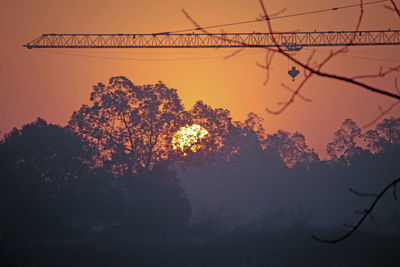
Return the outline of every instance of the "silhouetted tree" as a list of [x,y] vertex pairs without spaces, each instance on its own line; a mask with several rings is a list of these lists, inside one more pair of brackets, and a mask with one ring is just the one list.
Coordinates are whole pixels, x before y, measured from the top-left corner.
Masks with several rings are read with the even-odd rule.
[[102,153],[101,160],[107,164],[111,164],[113,169],[116,173],[132,174],[142,170],[150,170],[158,163],[166,159],[170,149],[170,140],[174,132],[182,125],[183,107],[175,89],[170,89],[160,82],[154,85],[147,85],[141,86],[135,85],[128,79],[124,77],[112,77],[107,85],[100,83],[94,87],[90,97],[91,105],[84,105],[72,115],[69,125],[72,129],[84,138],[94,144]]
[[243,128],[247,129],[252,130],[260,141],[261,143],[264,142],[265,136],[265,130],[262,124],[263,124],[264,119],[256,114],[252,112],[250,112],[247,117],[243,124]]
[[357,140],[361,140],[362,136],[361,130],[354,121],[350,119],[346,119],[342,124],[340,129],[334,133],[334,137],[332,142],[328,144],[326,149],[327,153],[332,161],[337,161],[341,159],[348,161],[349,158],[353,157],[362,151],[362,148],[357,144]]
[[[93,204],[94,199],[95,187],[86,185],[92,181],[95,175],[88,163],[92,154],[77,135],[57,125],[50,124],[39,118],[34,122],[23,126],[21,130],[15,129],[4,137],[0,144],[0,213],[4,219],[0,220],[1,229],[15,238],[42,238],[56,232],[61,233],[67,223],[79,223],[88,227],[85,221],[81,221],[82,217],[90,217],[90,213],[97,206]],[[100,184],[104,181],[96,174],[96,183]]]
[[[394,82],[394,87],[397,93],[387,89],[378,88],[371,84],[366,83],[360,80],[366,78],[383,78],[389,74],[399,72],[400,70],[400,64],[390,67],[383,71],[382,68],[376,74],[359,75],[351,77],[324,71],[323,67],[336,56],[347,52],[356,39],[356,35],[352,36],[348,45],[337,50],[333,50],[325,57],[319,61],[314,61],[315,51],[304,61],[298,60],[282,46],[280,45],[273,29],[271,19],[279,17],[278,15],[286,10],[286,8],[272,15],[265,5],[263,0],[259,0],[260,6],[262,13],[256,21],[265,22],[273,43],[275,47],[265,47],[266,53],[265,64],[259,64],[257,61],[257,65],[266,71],[266,77],[264,85],[268,82],[273,58],[276,54],[281,55],[303,68],[304,76],[294,89],[284,84],[281,85],[293,93],[288,100],[284,102],[278,102],[280,106],[276,111],[266,107],[266,111],[272,114],[280,114],[287,109],[290,105],[294,103],[296,98],[300,98],[309,103],[311,100],[303,96],[301,93],[308,81],[315,75],[326,78],[348,83],[364,90],[389,97],[397,101],[384,110],[380,109],[381,113],[370,125],[374,123],[390,112],[394,107],[400,103],[400,92],[397,85],[397,78]],[[349,139],[343,138],[346,134],[339,132],[332,143],[328,145],[327,150],[333,162],[341,160],[348,164],[349,158],[362,151],[359,147],[352,145],[352,139],[351,135],[357,136],[357,133],[350,133]],[[212,34],[207,30],[212,27],[203,27],[183,9],[184,14],[191,23],[196,27],[195,29],[200,31],[204,34]],[[215,38],[245,47],[253,46],[246,40],[229,40],[224,36]],[[355,32],[358,32],[364,15],[364,3],[360,0],[360,11],[356,23]],[[391,0],[389,5],[383,6],[392,12],[400,18],[400,12],[394,0]],[[241,52],[243,48],[232,53],[229,57],[234,56]],[[389,184],[395,187],[398,179]],[[372,133],[375,137],[378,135]]]
[[3,217],[0,221],[0,233],[6,233],[14,239],[47,240],[70,235],[79,231],[108,231],[116,226],[131,233],[154,234],[175,232],[186,227],[191,211],[191,206],[185,193],[182,189],[174,171],[170,170],[166,164],[156,164],[153,169],[146,172],[117,177],[107,172],[105,168],[100,168],[91,163],[91,158],[94,154],[78,135],[66,128],[51,124],[39,118],[34,122],[23,126],[21,130],[15,129],[0,142],[0,213]]
[[191,206],[186,194],[180,185],[180,181],[177,179],[175,171],[171,170],[164,164],[158,165],[150,171],[142,175],[129,175],[121,177],[128,191],[126,201],[123,207],[123,212],[122,223],[128,232],[143,235],[172,234],[186,229],[191,212]]
[[389,146],[398,145],[400,144],[400,118],[393,118],[385,119],[382,122],[378,123],[375,129],[372,129],[366,132],[365,136],[365,140],[369,149],[373,152],[379,152],[381,151]]
[[280,130],[274,134],[267,135],[265,142],[266,148],[272,150],[277,151],[284,162],[287,166],[292,167],[299,163],[307,165],[319,160],[317,153],[315,153],[313,149],[309,148],[306,144],[304,135],[298,132],[292,134],[285,131]]
[[229,110],[224,109],[220,108],[215,109],[210,106],[205,104],[201,101],[197,101],[193,107],[189,112],[192,123],[200,124],[203,127],[210,133],[207,145],[207,150],[210,151],[221,149],[225,145],[225,141],[232,132],[233,127],[232,120]]

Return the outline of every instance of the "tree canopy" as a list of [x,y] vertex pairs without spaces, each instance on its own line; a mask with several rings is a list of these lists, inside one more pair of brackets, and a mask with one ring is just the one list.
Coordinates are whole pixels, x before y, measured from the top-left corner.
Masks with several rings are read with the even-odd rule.
[[90,97],[91,105],[83,105],[78,111],[74,112],[69,123],[70,128],[97,147],[102,152],[100,159],[104,164],[111,164],[112,169],[118,173],[126,173],[130,174],[152,169],[154,165],[166,159],[169,152],[171,137],[181,124],[184,118],[183,107],[175,89],[171,89],[161,82],[154,85],[145,85],[141,86],[135,85],[127,78],[119,76],[110,78],[108,85],[100,83],[94,86]]

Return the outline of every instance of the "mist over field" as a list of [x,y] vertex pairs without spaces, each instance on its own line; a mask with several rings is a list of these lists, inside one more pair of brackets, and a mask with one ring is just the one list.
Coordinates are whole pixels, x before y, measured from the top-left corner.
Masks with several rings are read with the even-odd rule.
[[0,265],[5,266],[304,266],[398,266],[397,245],[400,239],[400,208],[395,187],[382,197],[358,230],[339,244],[328,244],[312,239],[312,235],[328,240],[339,238],[348,232],[368,210],[378,194],[400,175],[400,117],[385,118],[370,129],[363,130],[350,118],[343,121],[326,147],[326,159],[322,159],[307,143],[307,138],[300,132],[278,131],[270,134],[263,126],[263,118],[251,112],[245,121],[233,121],[229,110],[210,106],[199,100],[190,110],[184,107],[176,90],[164,84],[137,85],[125,76],[111,77],[107,84],[97,83],[90,94],[90,102],[73,112],[67,126],[57,125],[40,118],[4,135],[0,143]]

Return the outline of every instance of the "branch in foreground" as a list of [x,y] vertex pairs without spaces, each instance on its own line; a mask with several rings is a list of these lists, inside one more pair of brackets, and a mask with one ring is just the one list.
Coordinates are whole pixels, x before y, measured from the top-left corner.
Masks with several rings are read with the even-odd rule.
[[[399,104],[400,104],[400,101],[397,101],[394,103],[386,109],[384,111],[383,109],[379,107],[381,114],[375,118],[375,119],[363,126],[364,129],[369,127],[376,123],[376,122],[382,118],[387,114],[395,107]],[[400,96],[400,91],[398,87],[397,80],[397,78],[395,78],[394,85],[395,83],[395,88],[399,96]]]
[[400,101],[396,101],[386,109],[384,110],[380,109],[381,114],[375,118],[375,119],[368,123],[363,126],[363,129],[369,128],[386,115],[394,108],[399,104],[400,104]]
[[[377,195],[375,199],[369,209],[364,210],[364,214],[359,221],[348,233],[341,237],[333,240],[323,239],[312,234],[312,238],[317,241],[325,243],[336,243],[340,242],[344,240],[350,236],[356,231],[358,230],[358,229],[365,219],[372,211],[377,203],[386,192],[392,187],[394,188],[394,195],[395,199],[397,199],[396,192],[396,184],[400,182],[400,178],[397,178],[397,179],[393,181],[388,185],[386,187],[381,193]],[[361,194],[353,190],[357,195],[366,196],[371,196],[371,194]]]
[[374,74],[364,75],[353,76],[352,79],[356,79],[373,78],[382,78],[389,74],[393,72],[397,72],[400,71],[400,65],[393,67],[389,67],[388,70],[384,71],[381,65],[379,72]]
[[400,18],[400,12],[394,1],[395,0],[391,0],[391,2],[395,11],[398,15]]
[[[273,41],[279,53],[287,57],[288,59],[314,74],[318,76],[334,79],[353,84],[375,93],[380,94],[400,100],[400,96],[385,90],[380,89],[364,83],[355,80],[355,79],[338,75],[322,72],[321,73],[321,68],[331,59],[335,56],[341,53],[346,53],[350,45],[354,40],[354,38],[351,40],[349,45],[342,48],[334,52],[333,52],[320,63],[318,64],[316,68],[312,68],[309,64],[305,64],[299,61],[284,51],[278,44],[273,34],[274,32],[265,6],[263,0],[259,0],[263,14]],[[293,101],[295,96],[299,93],[303,84],[300,84],[297,90],[293,93],[292,97],[288,100],[286,105],[278,111],[272,112],[269,109],[265,109],[269,112],[273,114],[279,114],[283,112]],[[357,23],[356,27],[356,31],[358,31],[363,17],[364,12],[363,7],[363,2],[364,1],[360,0],[360,14]],[[394,71],[398,71],[399,66],[395,66],[390,72]]]
[[[301,62],[282,49],[278,44],[275,38],[270,19],[265,6],[263,0],[259,0],[263,13],[259,19],[261,21],[266,21],[268,27],[268,31],[271,35],[272,40],[275,44],[275,48],[264,48],[271,56],[269,60],[267,54],[266,65],[259,64],[260,67],[266,70],[267,74],[266,80],[268,82],[270,66],[272,59],[272,54],[277,53],[281,54],[296,64],[297,64],[305,69],[303,70],[308,72],[303,81],[298,85],[296,89],[292,90],[292,94],[285,104],[280,103],[281,108],[275,111],[267,108],[266,111],[272,114],[280,114],[289,106],[293,103],[296,97],[297,97],[307,81],[314,75],[322,77],[329,78],[347,83],[349,83],[369,91],[399,100],[400,100],[400,96],[387,90],[381,89],[365,83],[356,80],[356,78],[364,78],[383,77],[390,73],[400,71],[400,65],[390,68],[390,70],[386,72],[370,75],[362,75],[354,77],[347,77],[321,71],[322,67],[329,61],[337,55],[341,53],[346,53],[349,47],[354,40],[355,36],[353,38],[350,42],[350,44],[336,51],[332,51],[328,56],[314,67],[310,66],[310,59],[305,63]],[[211,35],[212,34],[202,27],[184,10],[182,10],[184,14],[196,27],[199,30],[205,34]],[[356,31],[358,31],[364,14],[363,5],[363,0],[360,0],[360,12],[356,26]],[[245,46],[251,46],[244,41],[236,40],[228,40],[231,42]],[[226,40],[223,36],[217,39]],[[394,2],[392,2],[395,10],[396,8]]]
[[348,188],[349,191],[358,196],[363,197],[375,197],[375,199],[378,195],[377,194],[369,193],[361,193],[351,188]]

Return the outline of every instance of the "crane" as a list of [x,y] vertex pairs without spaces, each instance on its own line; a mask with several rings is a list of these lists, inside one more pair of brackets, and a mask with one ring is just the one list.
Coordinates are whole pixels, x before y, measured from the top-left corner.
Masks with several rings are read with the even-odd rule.
[[275,39],[277,45],[288,51],[298,51],[304,47],[348,46],[381,46],[400,45],[400,30],[389,30],[365,31],[336,31],[292,32],[262,33],[258,32],[246,33],[174,33],[166,32],[147,34],[43,34],[37,38],[28,43],[23,46],[29,49],[36,48],[229,48],[252,47],[259,48],[272,47],[276,47]]
[[[211,33],[207,34],[187,33],[175,33],[165,32],[149,34],[44,34],[23,46],[29,49],[38,48],[235,48],[248,47],[257,48],[274,47],[278,46],[287,51],[298,51],[305,47],[359,46],[379,46],[400,45],[400,30],[392,30],[373,31],[350,31],[296,32],[261,33],[257,32],[249,33]],[[299,72],[294,66],[288,72],[293,82]]]
[[[28,49],[37,48],[242,48],[247,47],[256,48],[279,47],[283,50],[299,52],[303,47],[361,46],[385,46],[400,45],[400,30],[396,30],[342,31],[287,32],[265,33],[260,32],[244,33],[213,33],[205,32],[204,29],[230,26],[242,24],[255,23],[272,20],[334,11],[381,3],[390,0],[378,0],[376,1],[349,5],[278,16],[268,17],[251,20],[209,26],[204,28],[198,27],[190,29],[144,34],[58,34],[54,33],[48,34],[43,34],[30,42],[22,45]],[[300,73],[294,66],[287,73],[294,79]],[[194,31],[203,31],[203,33],[194,33]]]

